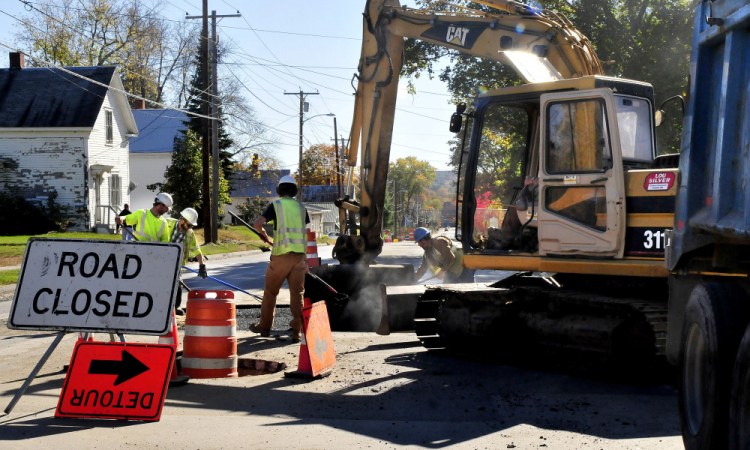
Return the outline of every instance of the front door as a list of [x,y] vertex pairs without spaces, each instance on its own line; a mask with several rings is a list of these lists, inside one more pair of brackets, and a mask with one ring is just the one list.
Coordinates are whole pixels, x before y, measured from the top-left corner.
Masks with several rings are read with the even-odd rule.
[[542,95],[541,147],[539,181],[540,204],[538,222],[539,251],[541,255],[574,255],[622,258],[625,228],[625,198],[623,169],[614,98],[609,89],[592,90]]

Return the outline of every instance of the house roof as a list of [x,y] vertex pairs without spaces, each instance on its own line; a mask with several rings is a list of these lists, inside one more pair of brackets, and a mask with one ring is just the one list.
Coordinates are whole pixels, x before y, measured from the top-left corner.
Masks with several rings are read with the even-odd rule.
[[338,208],[334,203],[330,202],[331,203],[325,202],[321,203],[311,202],[304,202],[305,207],[310,209],[312,208],[323,213],[323,222],[331,222],[336,223],[339,219],[338,212]]
[[[116,66],[97,66],[95,67],[68,67],[64,71],[56,68],[44,68],[0,69],[0,128],[93,128],[109,86],[121,89],[122,85],[119,76],[115,77]],[[129,132],[136,133],[137,129],[128,114],[124,115]],[[115,102],[127,105],[124,94],[118,93],[115,97],[124,97]],[[81,78],[66,71],[85,77]]]
[[130,139],[130,153],[171,153],[173,149],[174,139],[180,136],[182,131],[186,129],[185,123],[188,119],[187,115],[181,111],[166,109],[135,109],[133,113],[139,132],[139,137]]
[[281,170],[261,170],[256,173],[245,171],[237,171],[232,173],[230,181],[230,197],[253,197],[257,196],[263,198],[276,197],[276,187],[280,178],[291,173],[289,169]]
[[338,187],[334,185],[311,185],[309,186],[304,186],[303,193],[305,203],[313,203],[334,202],[338,197]]

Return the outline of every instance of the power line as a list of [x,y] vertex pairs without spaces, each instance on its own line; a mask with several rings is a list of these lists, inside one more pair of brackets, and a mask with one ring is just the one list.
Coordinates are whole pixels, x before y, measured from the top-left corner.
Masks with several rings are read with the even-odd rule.
[[[37,58],[15,48],[1,41],[0,42],[0,46],[4,47],[10,50],[19,51],[28,57],[47,66],[48,69],[56,69],[86,81],[106,88],[114,92],[117,92],[126,96],[127,97],[136,99],[160,106],[163,108],[182,112],[195,117],[204,118],[215,120],[212,117],[195,113],[179,108],[177,108],[142,97],[97,81],[91,79],[76,73],[64,67],[55,65],[39,58]],[[81,88],[85,90],[82,86]]]

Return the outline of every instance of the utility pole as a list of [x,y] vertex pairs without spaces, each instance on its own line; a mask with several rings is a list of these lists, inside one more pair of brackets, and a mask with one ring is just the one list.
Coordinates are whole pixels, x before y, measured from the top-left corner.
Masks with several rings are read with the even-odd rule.
[[305,106],[305,96],[310,95],[318,95],[318,92],[304,92],[300,89],[299,93],[283,93],[286,95],[298,95],[300,104],[299,115],[299,158],[298,171],[299,173],[297,181],[298,190],[297,198],[301,203],[303,200],[303,194],[302,196],[303,188],[302,178],[303,170],[303,129]]
[[337,198],[341,198],[342,196],[341,171],[339,153],[339,147],[337,135],[337,119],[335,116],[333,120],[334,124],[334,130],[335,152],[336,181],[337,189]]
[[394,238],[397,238],[399,236],[398,233],[399,228],[398,225],[398,195],[396,179],[394,179],[393,182],[393,229],[394,227],[393,234]]
[[[200,50],[203,57],[201,70],[203,74],[201,87],[203,102],[203,112],[204,116],[209,116],[209,105],[212,119],[210,128],[207,117],[203,119],[202,146],[202,169],[203,173],[202,182],[202,214],[204,226],[204,243],[218,242],[219,174],[219,149],[218,128],[220,117],[218,105],[218,73],[217,69],[218,61],[216,22],[216,18],[235,17],[241,17],[240,13],[229,15],[217,15],[216,10],[212,11],[212,36],[209,48],[208,25],[208,0],[203,0],[202,16],[186,16],[186,19],[202,19],[203,23]],[[209,175],[209,165],[213,166]],[[209,73],[209,64],[211,69]],[[212,164],[208,163],[212,160]]]

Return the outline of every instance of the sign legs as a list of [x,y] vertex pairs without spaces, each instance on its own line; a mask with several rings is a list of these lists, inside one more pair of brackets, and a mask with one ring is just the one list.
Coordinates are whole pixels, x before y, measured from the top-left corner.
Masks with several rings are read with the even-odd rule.
[[66,333],[64,332],[60,332],[41,358],[17,392],[14,397],[4,411],[6,414],[10,413],[22,395],[26,392],[32,381],[34,379],[60,342]]

